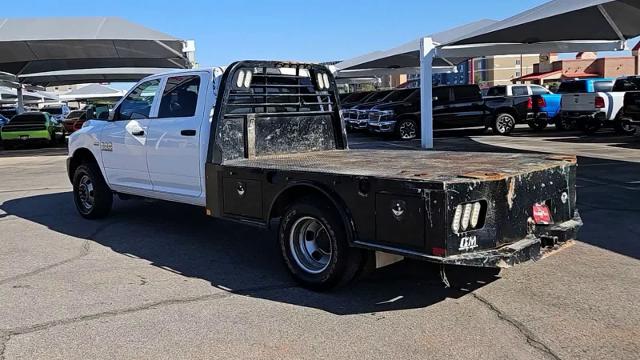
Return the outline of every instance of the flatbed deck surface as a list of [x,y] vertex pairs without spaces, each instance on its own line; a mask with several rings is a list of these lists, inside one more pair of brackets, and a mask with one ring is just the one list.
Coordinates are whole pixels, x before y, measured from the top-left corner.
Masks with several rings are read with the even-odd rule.
[[448,183],[484,180],[497,180],[548,169],[566,166],[576,162],[575,156],[540,154],[526,154],[451,152],[411,150],[368,150],[333,150],[257,157],[253,159],[242,159],[224,162],[224,166],[255,168],[288,171],[309,172],[342,175],[369,176],[373,177],[427,182]]

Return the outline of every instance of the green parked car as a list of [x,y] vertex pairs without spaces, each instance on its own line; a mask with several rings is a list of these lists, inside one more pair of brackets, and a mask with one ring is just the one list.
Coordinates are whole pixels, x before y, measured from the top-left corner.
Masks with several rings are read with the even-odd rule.
[[54,119],[46,112],[26,112],[15,116],[6,125],[2,127],[0,135],[5,150],[14,149],[18,144],[35,143],[39,143],[49,145],[55,144],[59,138],[62,131],[62,125],[58,121]]

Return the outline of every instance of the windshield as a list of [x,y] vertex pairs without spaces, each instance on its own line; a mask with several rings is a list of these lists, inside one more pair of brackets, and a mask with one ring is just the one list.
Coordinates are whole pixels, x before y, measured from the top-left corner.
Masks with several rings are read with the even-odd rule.
[[401,90],[397,90],[392,92],[382,100],[385,102],[393,102],[405,100],[408,97],[414,92],[417,90],[415,89],[403,89]]
[[346,97],[343,101],[343,102],[348,103],[353,102],[357,102],[370,95],[372,93],[368,92],[360,92],[358,93],[354,93]]
[[582,80],[579,80],[575,81],[570,81],[562,82],[559,87],[557,93],[561,94],[574,93],[586,93],[587,91],[587,85],[586,81]]
[[393,91],[380,91],[375,93],[367,99],[367,102],[375,102],[381,100],[391,93]]

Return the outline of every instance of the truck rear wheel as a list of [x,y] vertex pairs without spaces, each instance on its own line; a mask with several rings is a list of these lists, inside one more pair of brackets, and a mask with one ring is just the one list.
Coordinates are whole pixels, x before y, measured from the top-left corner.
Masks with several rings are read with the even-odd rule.
[[528,125],[532,130],[536,131],[540,131],[546,128],[548,124],[546,121],[542,121],[536,120],[538,121],[530,121],[529,120]]
[[493,129],[494,133],[500,135],[508,135],[512,132],[516,125],[516,121],[514,116],[508,113],[501,113],[496,116],[494,120]]
[[573,130],[575,126],[573,122],[567,118],[561,117],[563,116],[558,116],[557,120],[555,121],[555,125],[557,129],[562,131],[569,130]]
[[73,178],[73,188],[74,202],[78,211],[82,217],[89,219],[96,219],[104,217],[110,212],[113,200],[113,195],[103,178],[96,164],[88,163],[84,163],[75,170]]
[[281,222],[279,232],[279,242],[285,263],[295,280],[305,287],[315,290],[325,290],[349,283],[353,279],[362,266],[364,259],[364,250],[349,247],[345,227],[334,208],[325,201],[317,199],[305,198],[295,203],[286,210]]
[[615,132],[621,135],[632,135],[636,133],[636,126],[632,125],[630,121],[626,120],[616,120],[614,124]]

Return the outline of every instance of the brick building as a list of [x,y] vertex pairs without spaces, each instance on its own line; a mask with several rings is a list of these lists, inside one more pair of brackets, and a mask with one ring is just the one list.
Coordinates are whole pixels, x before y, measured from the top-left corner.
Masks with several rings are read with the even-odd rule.
[[526,82],[544,85],[549,85],[571,79],[594,78],[615,78],[623,76],[635,75],[640,73],[640,55],[639,57],[640,44],[633,49],[631,56],[615,57],[606,57],[598,58],[596,53],[578,53],[575,59],[565,59],[559,60],[555,54],[541,55],[539,63],[534,65],[533,72],[529,74],[513,80],[513,82]]

